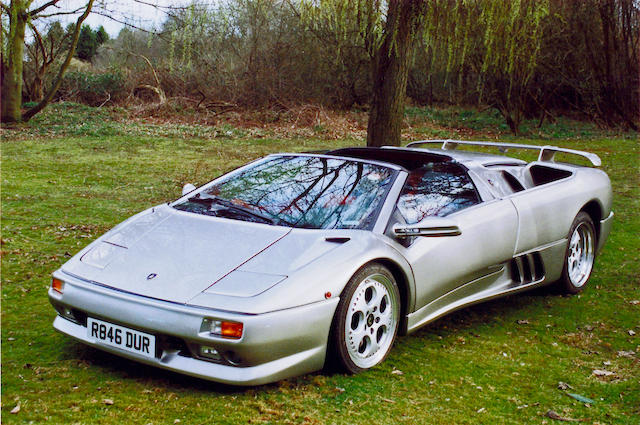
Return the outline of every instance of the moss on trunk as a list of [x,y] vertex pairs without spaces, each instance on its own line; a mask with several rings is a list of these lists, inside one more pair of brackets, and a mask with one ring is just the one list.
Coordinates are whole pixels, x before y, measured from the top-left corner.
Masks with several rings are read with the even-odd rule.
[[9,31],[7,43],[6,58],[4,58],[3,69],[4,74],[2,83],[1,110],[1,119],[3,123],[21,121],[22,90],[23,80],[22,81],[24,49],[25,30],[28,17],[26,10],[27,6],[26,2],[19,0],[12,0],[9,12]]

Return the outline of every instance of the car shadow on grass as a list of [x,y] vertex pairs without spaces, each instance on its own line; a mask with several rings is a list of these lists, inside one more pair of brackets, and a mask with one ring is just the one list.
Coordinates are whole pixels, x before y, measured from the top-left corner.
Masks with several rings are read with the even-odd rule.
[[551,302],[559,295],[552,285],[534,288],[521,293],[486,301],[459,309],[440,318],[418,330],[412,337],[421,337],[429,335],[438,335],[443,336],[460,332],[484,325],[503,326],[510,322],[504,322],[515,316],[520,316],[513,321],[514,326],[519,319],[531,314],[531,308],[552,308]]
[[104,374],[108,374],[114,379],[129,380],[148,387],[163,387],[169,390],[180,391],[180,390],[199,391],[209,393],[214,392],[227,395],[240,394],[251,388],[223,384],[181,374],[160,368],[148,365],[131,360],[91,347],[69,339],[61,348],[62,353],[61,357],[65,360],[73,360],[92,368],[100,368]]

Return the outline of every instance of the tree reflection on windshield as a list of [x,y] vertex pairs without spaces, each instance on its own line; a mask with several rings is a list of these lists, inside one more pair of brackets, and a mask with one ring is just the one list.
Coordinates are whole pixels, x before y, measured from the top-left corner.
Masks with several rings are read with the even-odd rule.
[[459,165],[451,163],[428,163],[410,173],[397,203],[398,209],[408,224],[415,224],[429,216],[445,216],[478,203],[479,198],[474,186],[467,174]]
[[[179,209],[204,214],[231,217],[220,213],[224,207],[217,203],[201,202],[212,197],[229,201],[242,209],[248,209],[272,219],[274,223],[309,228],[350,228],[367,229],[372,227],[378,211],[395,176],[395,171],[383,166],[339,159],[310,156],[278,156],[266,158],[238,174],[223,179],[196,195],[197,200],[192,199],[175,206]],[[234,218],[250,221],[257,221],[246,214],[238,213]]]

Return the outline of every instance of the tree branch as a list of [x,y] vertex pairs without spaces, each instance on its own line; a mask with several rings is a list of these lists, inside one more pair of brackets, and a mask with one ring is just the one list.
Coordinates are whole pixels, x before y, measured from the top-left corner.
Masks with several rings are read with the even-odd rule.
[[165,11],[167,14],[166,10],[187,10],[192,6],[164,6],[141,0],[133,0],[137,3],[153,7],[157,9]]
[[78,40],[82,22],[85,20],[91,11],[94,1],[95,0],[89,0],[87,4],[84,12],[78,19],[75,26],[70,48],[69,48],[66,59],[61,66],[57,76],[55,82],[43,99],[35,106],[24,113],[23,118],[24,121],[28,121],[32,117],[39,112],[46,106],[47,106],[61,85],[64,74],[70,63],[74,55]]
[[53,17],[54,16],[71,15],[76,14],[83,10],[84,8],[85,7],[80,7],[76,9],[71,11],[66,11],[47,14],[39,14],[35,16],[32,16],[32,19],[45,18]]
[[32,17],[43,11],[49,7],[56,5],[60,0],[50,0],[50,1],[37,8],[27,12],[28,17]]
[[94,15],[97,15],[102,16],[108,18],[113,21],[135,29],[143,32],[155,35],[162,38],[162,35],[156,31],[145,29],[141,27],[134,25],[129,22],[117,18],[112,15],[99,11],[93,11]]
[[46,53],[43,40],[42,39],[41,35],[37,29],[30,20],[28,24],[35,36],[38,46],[42,52],[43,60],[44,61],[46,57]]

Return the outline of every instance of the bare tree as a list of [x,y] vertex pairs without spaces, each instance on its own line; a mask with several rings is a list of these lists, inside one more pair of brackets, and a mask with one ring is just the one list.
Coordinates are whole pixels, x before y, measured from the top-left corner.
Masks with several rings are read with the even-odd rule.
[[43,100],[45,83],[46,78],[51,66],[60,59],[68,47],[68,42],[71,34],[64,31],[59,21],[54,21],[47,29],[43,36],[43,32],[30,22],[29,26],[33,34],[34,39],[32,43],[26,45],[27,62],[24,63],[24,82],[26,90],[30,100],[35,101]]
[[[2,122],[8,122],[27,121],[46,106],[51,100],[60,86],[63,77],[73,57],[82,23],[87,17],[91,11],[94,0],[88,0],[85,6],[74,10],[67,10],[61,11],[58,4],[61,0],[51,0],[38,7],[30,9],[33,0],[11,0],[10,4],[0,3],[1,11],[9,16],[9,30],[7,34],[3,31],[2,36],[7,37],[6,44],[3,39],[2,64],[2,85],[1,118]],[[62,63],[51,87],[38,104],[28,110],[23,114],[21,110],[22,102],[23,70],[24,59],[25,31],[28,22],[32,22],[40,17],[79,13],[82,12],[75,24],[66,58]],[[46,12],[52,7],[56,11],[51,13]]]

